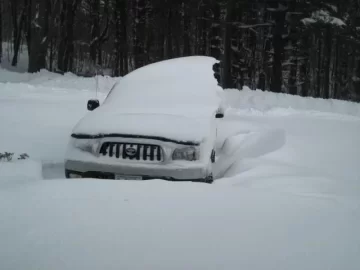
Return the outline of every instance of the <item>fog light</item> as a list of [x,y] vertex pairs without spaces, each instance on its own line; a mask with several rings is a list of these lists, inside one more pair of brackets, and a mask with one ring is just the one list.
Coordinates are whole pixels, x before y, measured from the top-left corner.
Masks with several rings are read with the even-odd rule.
[[196,148],[192,147],[188,147],[184,148],[180,148],[174,150],[172,158],[174,160],[183,160],[194,161],[199,159],[199,153],[198,153]]

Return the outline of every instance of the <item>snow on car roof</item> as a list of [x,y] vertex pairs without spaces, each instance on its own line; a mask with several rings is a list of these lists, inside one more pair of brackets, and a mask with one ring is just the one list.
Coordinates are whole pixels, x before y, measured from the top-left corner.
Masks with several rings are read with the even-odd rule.
[[219,94],[222,90],[217,84],[212,67],[218,61],[212,57],[198,56],[192,56],[190,57],[184,57],[167,60],[148,65],[138,69],[130,73],[121,79],[114,87],[105,100],[104,105],[112,105],[117,108],[122,109],[132,109],[136,108],[140,109],[153,108],[172,108],[176,107],[187,108],[195,108],[199,106],[213,107],[219,105]]

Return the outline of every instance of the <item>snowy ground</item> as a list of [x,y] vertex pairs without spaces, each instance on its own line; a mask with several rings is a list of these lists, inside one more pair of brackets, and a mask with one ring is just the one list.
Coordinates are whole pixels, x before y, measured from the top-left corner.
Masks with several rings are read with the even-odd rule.
[[[223,150],[216,165],[217,179],[213,185],[156,181],[141,182],[86,180],[63,180],[63,158],[70,131],[75,123],[86,113],[86,100],[94,95],[95,79],[82,79],[69,74],[62,76],[45,72],[35,75],[21,74],[0,70],[0,152],[29,153],[30,161],[0,162],[0,269],[62,269],[256,269],[300,269],[360,269],[360,105],[348,102],[320,100],[246,90],[241,92],[228,89],[226,95],[230,108],[220,126],[219,143]],[[99,98],[103,98],[114,82],[112,78],[101,78]]]

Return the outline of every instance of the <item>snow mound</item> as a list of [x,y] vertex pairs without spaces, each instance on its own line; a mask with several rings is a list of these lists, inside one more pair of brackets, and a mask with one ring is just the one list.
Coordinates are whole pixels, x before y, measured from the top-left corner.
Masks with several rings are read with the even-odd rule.
[[322,116],[330,115],[331,116],[338,115],[360,117],[360,104],[352,102],[331,99],[327,100],[318,98],[296,96],[282,93],[275,93],[258,90],[252,90],[244,86],[244,89],[240,91],[235,89],[228,89],[224,91],[224,95],[228,107],[246,112],[255,113],[268,113],[278,115],[284,115],[302,114]]
[[227,138],[224,143],[218,161],[215,165],[215,174],[216,178],[219,178],[238,175],[244,169],[240,165],[240,171],[231,172],[233,165],[240,160],[259,157],[280,149],[286,142],[286,138],[285,131],[281,129],[268,129],[270,130],[242,132]]
[[42,168],[41,163],[33,160],[15,160],[17,161],[5,162],[0,161],[0,188],[7,184],[10,186],[36,180],[42,179]]
[[[40,72],[31,74],[29,73],[21,73],[15,72],[0,68],[0,83],[7,84],[16,84],[20,83],[36,87],[42,87],[62,89],[68,89],[85,90],[92,91],[95,96],[96,86],[97,83],[95,77],[87,78],[83,77],[79,77],[71,73],[66,73],[63,75],[47,71],[48,70],[41,70]],[[115,78],[107,76],[97,76],[98,82],[98,88],[102,92],[107,93],[120,78]]]

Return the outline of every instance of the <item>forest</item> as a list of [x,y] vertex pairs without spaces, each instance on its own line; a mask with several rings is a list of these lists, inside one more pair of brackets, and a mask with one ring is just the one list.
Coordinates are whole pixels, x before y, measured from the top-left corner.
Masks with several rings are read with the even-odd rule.
[[26,50],[28,55],[28,72],[37,72],[42,69],[60,73],[71,72],[81,76],[93,76],[97,74],[108,74],[112,76],[123,76],[135,69],[161,60],[193,55],[208,55],[220,60],[220,65],[215,67],[216,77],[222,87],[242,89],[243,85],[256,89],[305,96],[360,101],[360,2],[355,0],[185,0],[0,0],[0,48],[0,61],[8,56],[12,66],[17,66],[20,50]]

